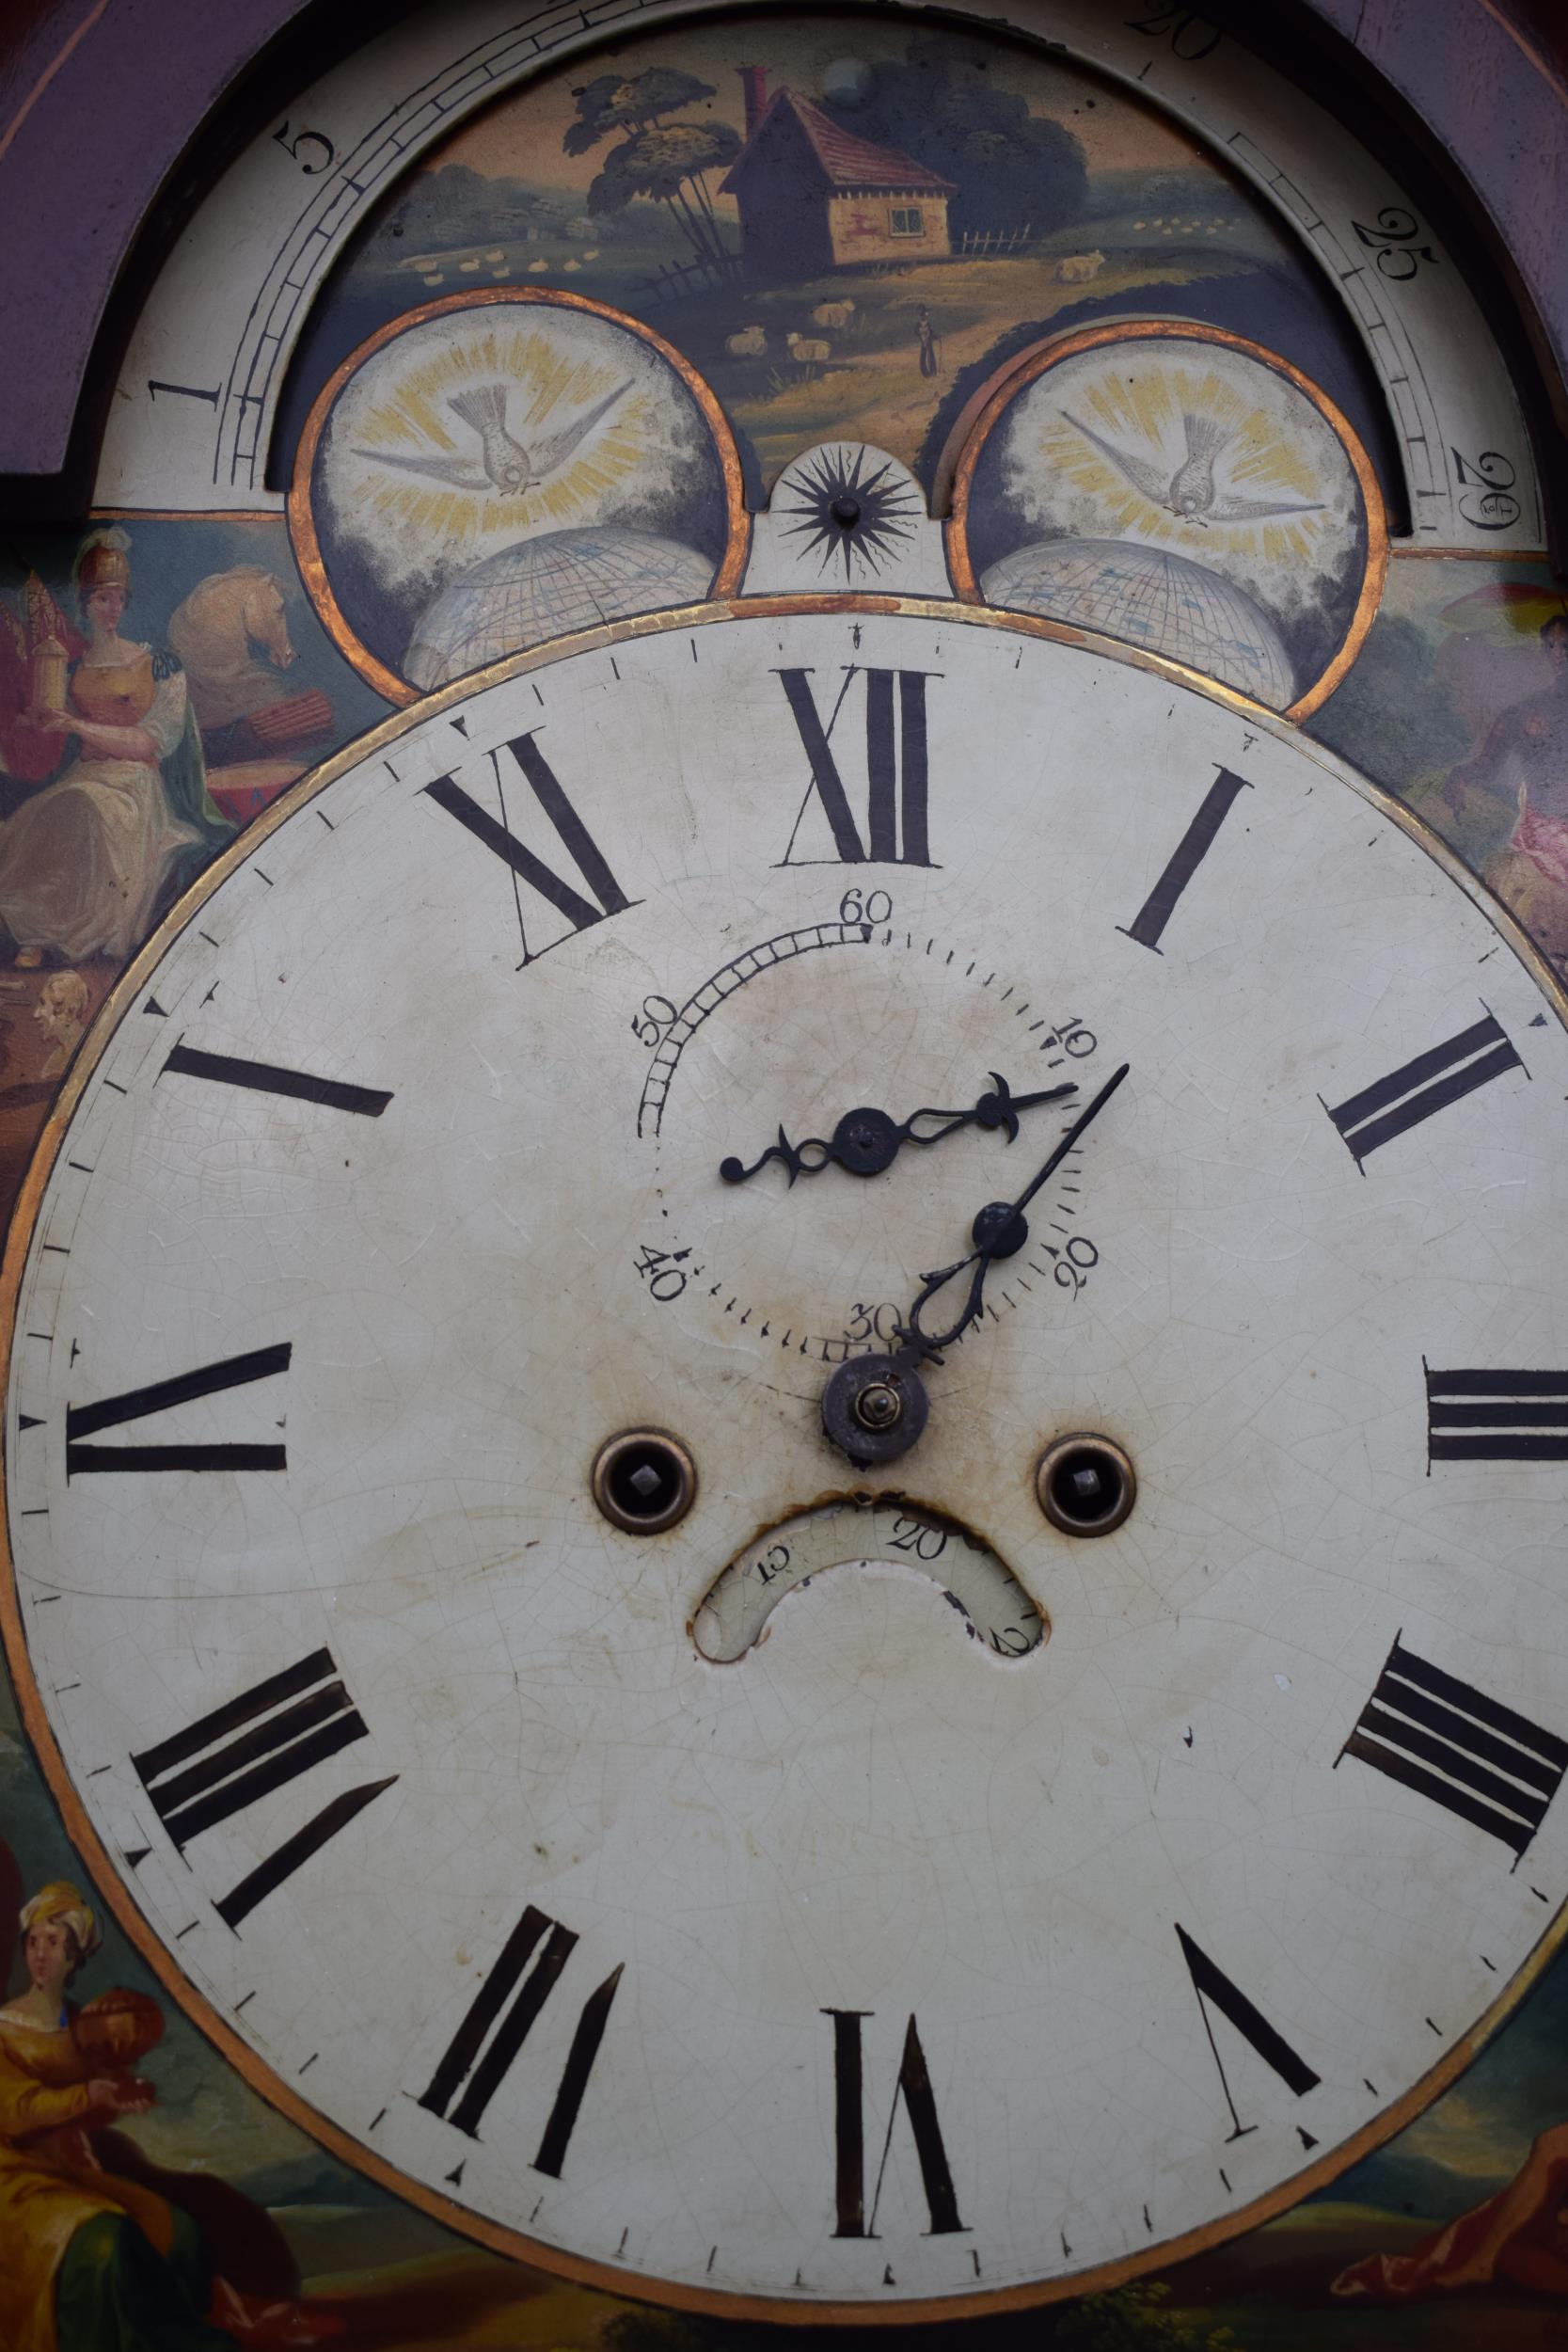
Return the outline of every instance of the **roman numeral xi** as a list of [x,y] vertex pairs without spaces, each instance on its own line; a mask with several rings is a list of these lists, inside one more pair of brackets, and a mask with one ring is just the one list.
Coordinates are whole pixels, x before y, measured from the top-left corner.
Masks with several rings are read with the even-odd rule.
[[[181,1852],[190,1840],[324,1764],[367,1734],[367,1725],[348,1696],[329,1651],[324,1647],[130,1758],[161,1822]],[[395,1781],[394,1775],[341,1793],[214,1905],[231,1930]]]
[[[535,740],[537,729],[486,754],[493,771],[499,818],[492,815],[449,773],[423,787],[424,793],[510,868],[522,951],[520,969],[567,938],[640,902],[628,899]],[[575,866],[581,887],[562,878],[509,830],[506,795],[508,786],[526,785]],[[531,948],[523,891],[525,885],[533,898],[565,918],[569,930]]]

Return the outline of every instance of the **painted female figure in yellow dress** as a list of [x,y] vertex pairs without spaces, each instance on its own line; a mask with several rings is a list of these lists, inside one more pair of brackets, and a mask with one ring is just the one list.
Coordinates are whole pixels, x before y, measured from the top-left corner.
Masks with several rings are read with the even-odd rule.
[[172,654],[122,638],[119,630],[130,595],[129,542],[121,531],[94,533],[84,546],[76,569],[79,612],[88,643],[70,672],[65,708],[35,707],[25,714],[28,726],[57,739],[67,765],[0,827],[0,920],[21,964],[72,963],[98,955],[124,961],[146,938],[161,912],[233,832],[207,794],[201,751],[182,671]]
[[61,1881],[43,1889],[21,1910],[29,1989],[0,2010],[0,2341],[9,2352],[234,2352],[235,2336],[205,2321],[212,2283],[201,2236],[192,2219],[151,2189],[103,2169],[92,2136],[120,2117],[145,2113],[153,2102],[152,2088],[109,2059],[112,2051],[144,2050],[162,2028],[155,2003],[114,1994],[98,2011],[98,2033],[65,1997],[68,1984],[100,1941],[94,1915],[76,1888]]

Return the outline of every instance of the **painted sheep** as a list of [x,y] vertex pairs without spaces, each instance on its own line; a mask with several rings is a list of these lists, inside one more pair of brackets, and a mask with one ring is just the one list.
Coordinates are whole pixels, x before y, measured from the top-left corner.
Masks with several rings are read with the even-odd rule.
[[842,300],[823,302],[816,307],[811,313],[813,322],[823,328],[842,330],[848,326],[857,307],[852,299],[846,298]]
[[1054,264],[1053,277],[1057,283],[1073,284],[1085,282],[1095,278],[1102,265],[1104,258],[1102,251],[1097,251],[1061,258]]
[[766,333],[761,326],[753,325],[726,338],[725,347],[728,354],[737,358],[763,356],[767,348]]
[[792,329],[785,337],[790,358],[798,362],[814,363],[825,362],[830,358],[831,346],[825,340],[803,338]]

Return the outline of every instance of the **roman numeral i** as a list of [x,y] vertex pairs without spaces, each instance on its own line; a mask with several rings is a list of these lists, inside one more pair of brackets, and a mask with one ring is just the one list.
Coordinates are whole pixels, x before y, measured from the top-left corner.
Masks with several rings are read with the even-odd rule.
[[[364,1721],[350,1700],[329,1651],[324,1647],[130,1758],[161,1822],[182,1853],[190,1840],[315,1769],[368,1734]],[[214,1906],[231,1930],[396,1780],[394,1775],[340,1794]]]

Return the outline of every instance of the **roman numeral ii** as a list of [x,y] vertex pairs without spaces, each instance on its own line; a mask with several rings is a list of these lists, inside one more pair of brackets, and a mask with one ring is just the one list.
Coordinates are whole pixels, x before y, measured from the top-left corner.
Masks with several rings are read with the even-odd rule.
[[1352,1756],[1493,1836],[1521,1857],[1539,1828],[1568,1768],[1568,1742],[1418,1657],[1396,1638],[1370,1697],[1336,1762]]
[[[928,766],[926,689],[929,674],[850,666],[826,722],[820,717],[810,682],[814,673],[806,668],[781,668],[777,673],[810,765],[811,778],[781,864],[866,862],[930,866],[927,828]],[[864,832],[857,820],[831,738],[857,678],[864,680],[864,730],[866,789]],[[818,801],[832,834],[832,850],[797,850],[803,821],[814,795]]]
[[[367,1734],[367,1726],[347,1694],[329,1651],[324,1647],[198,1719],[189,1727],[132,1756],[131,1760],[165,1828],[182,1853],[189,1840],[310,1772]],[[395,1775],[341,1793],[214,1906],[231,1929],[390,1786]]]
[[[483,2116],[517,2057],[579,1939],[577,1934],[530,1903],[471,2005],[418,2104],[476,2139]],[[624,1970],[620,1963],[584,2001],[532,2169],[559,2178]]]
[[1419,1056],[1337,1106],[1323,1106],[1358,1164],[1377,1149],[1508,1071],[1525,1065],[1497,1019],[1488,1012],[1482,1020]]

